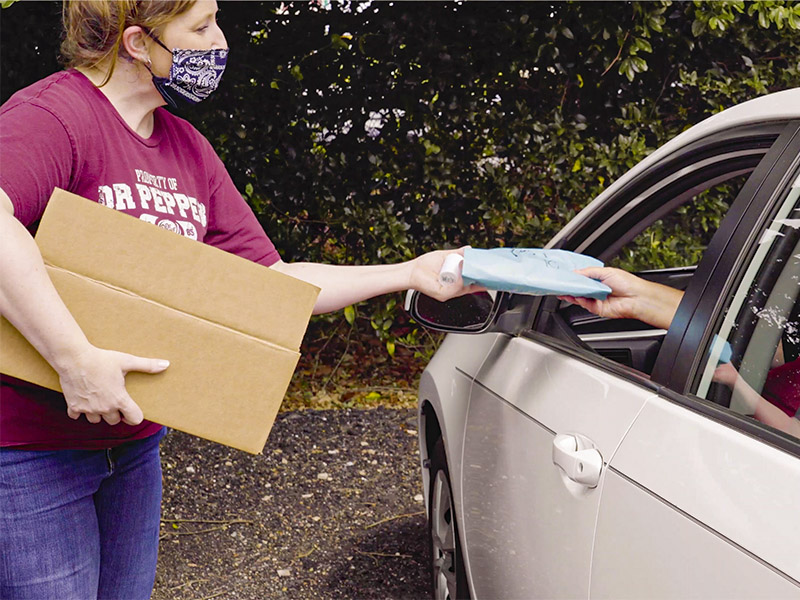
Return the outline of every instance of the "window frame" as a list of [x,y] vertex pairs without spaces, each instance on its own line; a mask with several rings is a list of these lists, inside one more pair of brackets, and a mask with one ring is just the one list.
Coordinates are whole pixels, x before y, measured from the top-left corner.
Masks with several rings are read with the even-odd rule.
[[745,184],[726,218],[711,242],[688,287],[665,340],[653,371],[652,378],[678,393],[689,394],[704,357],[699,350],[707,348],[719,315],[727,303],[730,292],[738,286],[757,248],[761,232],[776,209],[775,205],[794,181],[800,160],[800,120],[789,123]]
[[[790,237],[775,239],[775,243],[764,244],[760,241],[767,230],[763,230],[749,261],[741,267],[742,273],[739,284],[733,289],[718,316],[714,329],[718,342],[710,344],[706,349],[706,359],[695,374],[690,389],[692,394],[703,398],[707,398],[713,372],[723,346],[720,342],[724,339],[729,340],[733,328],[739,325],[738,330],[742,331],[740,322],[744,310],[749,315],[748,307],[759,310],[772,303],[775,294],[781,295],[779,286],[787,275],[786,268],[793,264],[788,260],[782,264],[770,261],[776,252],[797,252],[800,241],[796,233]],[[770,229],[783,211],[786,219],[796,208],[791,207],[800,203],[800,172],[782,202],[775,204],[772,221],[767,224]],[[751,344],[760,338],[764,323],[755,318],[747,333],[739,342],[747,348],[742,357],[744,362],[752,351]],[[772,348],[759,371],[762,380],[770,368],[765,365],[771,362],[773,354],[776,348]],[[749,295],[755,283],[764,292],[763,303]],[[786,315],[791,314],[792,306],[787,306]],[[781,248],[780,242],[789,243],[788,247]],[[751,380],[750,384],[755,388],[755,384]],[[738,352],[734,344],[734,353]]]
[[[749,171],[750,175],[742,191],[757,174],[769,152],[787,126],[787,120],[743,125],[710,135],[689,144],[663,159],[631,180],[615,194],[596,207],[577,229],[552,247],[588,254],[605,261],[609,256],[623,247],[654,222],[687,202],[700,191]],[[556,297],[534,297],[530,307],[530,331],[573,342],[578,348],[589,350],[558,314],[561,303]]]
[[[666,157],[630,181],[612,197],[596,208],[577,230],[553,247],[589,254],[603,260],[630,241],[648,226],[693,197],[701,185],[705,189],[751,169],[753,173],[788,124],[784,121],[741,126],[700,139],[675,152],[673,156]],[[761,156],[753,165],[753,155]],[[680,190],[675,196],[670,193],[676,188]],[[662,200],[666,196],[671,198],[667,201]]]
[[705,353],[710,347],[722,313],[729,303],[730,296],[739,286],[758,248],[763,231],[770,223],[800,173],[800,120],[789,123],[763,160],[734,203],[732,218],[723,223],[717,236],[713,239],[690,284],[662,347],[653,372],[653,379],[664,385],[661,394],[668,399],[800,458],[800,440],[778,431],[692,393],[699,382],[705,362]]

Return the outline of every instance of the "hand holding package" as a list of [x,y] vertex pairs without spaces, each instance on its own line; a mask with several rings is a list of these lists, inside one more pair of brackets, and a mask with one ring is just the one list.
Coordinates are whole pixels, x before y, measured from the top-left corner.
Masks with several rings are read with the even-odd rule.
[[575,270],[590,267],[602,267],[603,263],[595,258],[563,250],[534,249],[530,248],[505,248],[483,249],[465,248],[462,276],[465,285],[478,284],[488,289],[533,295],[567,295],[593,298],[604,300],[612,290],[600,282],[574,272]]

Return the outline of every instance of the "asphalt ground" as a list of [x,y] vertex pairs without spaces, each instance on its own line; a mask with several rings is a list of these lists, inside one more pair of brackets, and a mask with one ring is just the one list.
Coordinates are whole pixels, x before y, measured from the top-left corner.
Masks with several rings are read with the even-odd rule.
[[171,432],[161,444],[164,487],[159,561],[153,600],[201,599],[330,598],[414,599],[429,597],[430,582],[427,537],[417,444],[417,421],[414,409],[373,409],[307,410],[279,414],[262,455],[255,456],[178,432]]

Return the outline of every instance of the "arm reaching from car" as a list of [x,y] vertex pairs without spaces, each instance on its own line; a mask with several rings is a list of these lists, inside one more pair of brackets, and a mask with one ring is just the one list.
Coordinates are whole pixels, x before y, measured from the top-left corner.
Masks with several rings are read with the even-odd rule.
[[58,373],[70,418],[77,419],[83,413],[92,424],[103,420],[113,425],[121,420],[134,426],[143,420],[142,412],[125,390],[125,376],[130,370],[157,374],[168,367],[168,361],[133,356],[128,354],[101,349],[91,345],[59,296],[48,276],[39,250],[29,232],[13,215],[13,205],[4,191],[0,190],[0,307],[0,313],[18,330]]
[[272,268],[317,286],[321,291],[314,309],[315,314],[335,311],[350,305],[382,294],[413,289],[440,301],[445,301],[455,297],[484,290],[484,288],[476,285],[464,286],[460,274],[454,284],[442,284],[439,280],[439,272],[447,256],[453,254],[463,254],[463,249],[428,252],[410,261],[389,265],[370,265],[354,266],[311,263],[291,263],[277,262]]
[[596,315],[609,318],[627,318],[636,319],[663,329],[668,329],[683,296],[683,292],[667,286],[645,280],[623,270],[607,267],[592,267],[575,271],[580,274],[598,280],[611,288],[612,292],[605,300],[567,296],[560,296],[559,298],[581,306]]
[[[559,298],[579,305],[596,315],[609,318],[633,318],[663,329],[668,329],[683,296],[683,292],[658,283],[650,282],[628,272],[614,268],[603,267],[581,269],[578,273],[601,281],[612,289],[612,293],[604,300],[563,296]],[[722,363],[715,370],[713,381],[725,385],[731,389],[734,396],[747,407],[747,411],[758,421],[800,438],[800,420],[789,416],[753,389],[731,363]],[[783,364],[783,352],[780,343],[773,359],[773,367]]]

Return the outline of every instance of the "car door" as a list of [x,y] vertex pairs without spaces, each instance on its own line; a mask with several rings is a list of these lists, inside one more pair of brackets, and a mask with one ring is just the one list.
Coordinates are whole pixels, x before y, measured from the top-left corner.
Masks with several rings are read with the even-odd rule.
[[[478,598],[523,597],[588,597],[593,589],[595,534],[611,462],[639,415],[658,399],[660,386],[643,372],[602,357],[579,339],[568,318],[569,311],[553,297],[540,302],[534,327],[519,337],[498,337],[473,382],[466,422],[461,473],[463,535],[471,589]],[[561,245],[607,259],[654,221],[682,205],[703,190],[729,178],[753,172],[748,184],[756,185],[751,177],[762,177],[758,166],[777,135],[765,139],[731,134],[731,138],[708,140],[694,145],[688,156],[678,156],[652,168],[596,211],[594,216]],[[622,348],[629,349],[640,336],[627,333]],[[599,226],[611,222],[613,227]]]
[[597,522],[589,597],[594,598],[800,598],[800,361],[800,321],[800,134],[797,123],[790,125],[772,149],[769,170],[728,237],[717,240],[698,267],[654,369],[653,378],[664,382],[665,388],[646,403],[608,465]]
[[[653,392],[589,365],[570,359],[570,355],[523,337],[499,339],[487,358],[473,385],[467,422],[462,475],[468,481],[463,496],[464,528],[473,588],[477,598],[542,597],[587,597],[594,526],[600,499],[603,460],[612,456],[624,433]],[[557,433],[565,435],[563,462],[578,459],[588,477],[581,484],[578,470],[570,476],[552,464]],[[593,452],[598,465],[598,473],[589,474]],[[584,449],[580,454],[571,436],[579,436]]]

